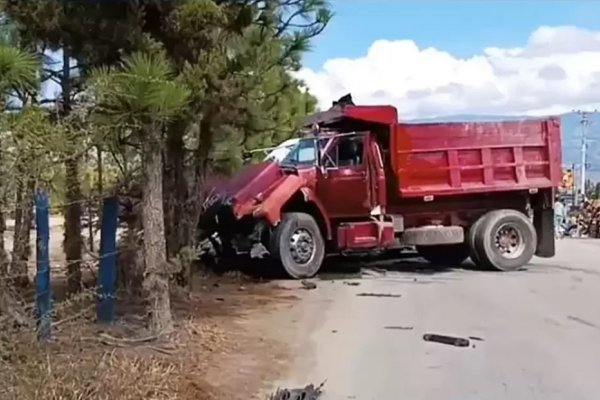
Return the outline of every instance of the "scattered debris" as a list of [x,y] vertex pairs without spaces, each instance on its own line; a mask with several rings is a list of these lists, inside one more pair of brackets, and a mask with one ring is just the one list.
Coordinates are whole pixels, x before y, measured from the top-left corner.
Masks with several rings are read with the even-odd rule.
[[255,243],[252,247],[250,251],[250,256],[251,258],[256,259],[256,258],[261,259],[270,254],[270,253],[266,247],[261,243]]
[[330,331],[333,333],[337,333],[339,331],[335,330]]
[[295,389],[277,389],[275,393],[271,394],[266,400],[316,400],[320,397],[322,393],[322,389],[325,383],[326,382],[322,382],[317,388],[312,384],[308,385],[303,388]]
[[361,275],[367,277],[380,277],[387,274],[387,271],[377,268],[363,268],[361,271]]
[[226,300],[222,297],[218,297],[216,298],[215,299],[215,300],[220,302],[224,302]]
[[411,326],[385,326],[384,329],[395,330],[413,330],[413,327]]
[[402,296],[400,294],[380,293],[359,293],[355,296],[366,297],[387,297],[398,298]]
[[302,287],[307,290],[309,290],[316,289],[317,287],[316,283],[309,281],[305,280],[301,280]]
[[460,347],[468,347],[470,343],[469,339],[464,338],[448,336],[444,335],[432,334],[425,334],[422,339],[429,342],[435,342],[443,344],[455,346]]
[[574,321],[586,326],[598,329],[600,329],[600,326],[597,325],[591,322],[581,318],[574,316],[569,315],[567,318],[570,320]]
[[352,286],[358,286],[362,283],[359,282],[353,281],[345,281],[343,282],[345,285]]
[[469,336],[469,339],[477,341],[484,341],[484,339],[480,337],[474,336]]

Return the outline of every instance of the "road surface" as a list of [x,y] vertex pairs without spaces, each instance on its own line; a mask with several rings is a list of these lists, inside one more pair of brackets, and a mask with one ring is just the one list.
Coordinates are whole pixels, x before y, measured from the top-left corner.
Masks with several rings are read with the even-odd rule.
[[[596,400],[600,398],[600,240],[577,240],[565,239],[558,242],[557,256],[552,259],[536,259],[526,270],[510,273],[453,270],[434,273],[419,272],[406,263],[400,267],[410,272],[390,271],[384,275],[353,281],[360,284],[354,287],[344,280],[318,282],[318,289],[302,292],[303,298],[279,319],[277,327],[292,345],[293,358],[285,377],[278,384],[286,388],[326,380],[324,400],[356,399],[361,400],[448,400],[493,399]],[[425,333],[480,337],[483,341],[471,340],[472,347],[463,348],[428,342],[421,339]],[[361,297],[359,293],[401,294],[401,297]]]

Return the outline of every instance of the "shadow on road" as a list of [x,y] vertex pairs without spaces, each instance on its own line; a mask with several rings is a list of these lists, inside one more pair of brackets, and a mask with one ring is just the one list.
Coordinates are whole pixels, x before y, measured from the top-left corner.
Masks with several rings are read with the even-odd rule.
[[[445,265],[434,265],[421,258],[414,252],[398,254],[393,257],[380,255],[376,256],[361,255],[353,256],[331,256],[327,257],[318,275],[321,280],[356,279],[382,276],[388,274],[412,276],[416,275],[427,276],[438,276],[461,271],[484,271],[488,273],[493,273],[493,271],[482,270],[468,260],[460,265],[453,266]],[[253,260],[242,257],[228,264],[226,269],[220,270],[212,270],[219,275],[228,271],[239,271],[255,279],[287,279],[284,273],[275,265],[267,261]]]
[[434,265],[424,260],[414,253],[408,253],[400,256],[391,258],[377,257],[329,257],[318,275],[322,279],[347,279],[352,278],[357,279],[365,277],[380,275],[384,275],[388,273],[401,274],[430,276],[447,274],[463,270],[476,271],[483,271],[478,268],[469,260],[461,265],[452,266],[444,265]]

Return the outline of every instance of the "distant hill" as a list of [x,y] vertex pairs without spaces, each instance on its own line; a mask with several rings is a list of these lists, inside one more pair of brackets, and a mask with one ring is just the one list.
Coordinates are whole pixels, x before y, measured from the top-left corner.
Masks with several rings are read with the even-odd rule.
[[[560,114],[561,122],[561,127],[563,150],[563,163],[566,165],[579,164],[581,157],[581,128],[579,115],[575,113]],[[590,118],[590,124],[587,131],[588,143],[588,150],[587,155],[589,168],[587,171],[589,178],[596,181],[600,181],[600,113]],[[411,120],[410,122],[417,123],[450,122],[475,122],[528,119],[536,117],[522,116],[480,115],[474,115],[464,114],[422,119]]]

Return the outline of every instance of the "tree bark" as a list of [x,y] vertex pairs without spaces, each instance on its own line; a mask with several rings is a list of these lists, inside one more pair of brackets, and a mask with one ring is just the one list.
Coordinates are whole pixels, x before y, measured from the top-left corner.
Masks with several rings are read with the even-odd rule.
[[29,285],[28,268],[28,264],[30,253],[30,232],[33,219],[33,194],[35,187],[35,180],[32,178],[28,178],[25,184],[19,183],[16,197],[15,226],[12,257],[10,273],[16,286],[25,287]]
[[67,263],[67,289],[70,294],[76,293],[81,290],[81,267],[82,251],[81,218],[82,214],[81,195],[81,191],[79,179],[79,161],[75,158],[70,158],[65,163],[66,203],[65,210],[64,241],[63,245]]
[[[8,254],[6,250],[4,237],[6,230],[6,222],[4,214],[5,209],[6,205],[6,187],[4,182],[0,181],[0,281],[8,275],[8,265],[9,263]],[[0,170],[4,174],[3,161],[3,152],[2,145],[4,144],[0,141]]]
[[4,214],[4,208],[6,204],[5,197],[3,192],[5,188],[0,185],[0,282],[4,278],[8,276],[8,267],[9,261],[8,254],[6,250],[4,237],[6,230],[6,222]]
[[[63,247],[65,252],[67,264],[67,289],[70,294],[79,292],[81,289],[81,269],[82,249],[83,241],[81,229],[82,206],[81,201],[81,190],[79,178],[79,159],[70,154],[65,164],[65,179],[66,189],[65,198],[66,202],[65,213],[65,227]],[[61,87],[62,104],[61,117],[65,118],[71,111],[71,97],[72,93],[71,76],[71,52],[69,47],[63,47],[63,63],[60,83]],[[73,144],[71,147],[76,148]]]
[[169,259],[177,256],[182,247],[186,246],[188,239],[185,234],[183,225],[184,219],[185,205],[188,199],[188,183],[186,178],[185,163],[185,151],[184,144],[185,122],[178,121],[170,125],[167,142],[166,144],[164,174],[163,178],[164,186],[165,228],[167,248],[167,255]]
[[144,141],[143,150],[144,178],[142,212],[142,218],[144,245],[143,243],[145,268],[144,288],[147,294],[149,319],[149,329],[156,334],[170,333],[173,329],[173,323],[170,305],[169,272],[167,261],[164,219],[163,196],[163,164],[160,140],[148,138]]

